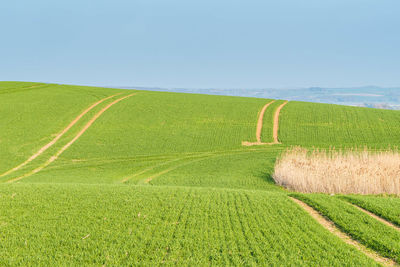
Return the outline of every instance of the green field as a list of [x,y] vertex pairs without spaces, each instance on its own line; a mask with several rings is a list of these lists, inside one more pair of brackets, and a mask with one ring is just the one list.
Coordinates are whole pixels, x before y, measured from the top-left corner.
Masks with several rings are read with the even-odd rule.
[[[338,147],[367,146],[372,148],[393,147],[400,143],[400,112],[393,111],[297,102],[289,102],[282,110],[279,127],[279,139],[282,144],[244,147],[242,141],[255,142],[257,121],[260,110],[270,99],[186,94],[18,82],[0,82],[0,266],[146,265],[239,265],[374,266],[376,262],[326,230],[288,197],[291,193],[275,185],[271,177],[276,157],[286,148],[293,145],[324,147],[334,146]],[[368,216],[350,205],[354,203],[398,225],[400,216],[398,197],[348,196],[331,197],[323,195],[295,195],[331,220],[342,230],[366,246],[384,256],[400,262],[400,233]],[[277,101],[266,110],[263,121],[262,142],[272,142],[273,113],[283,101]],[[40,149],[53,140],[82,112],[103,99],[85,114],[48,148],[39,153]],[[36,153],[37,157],[12,171]]]
[[295,145],[325,147],[334,146],[338,148],[343,147],[362,147],[367,146],[371,148],[379,148],[398,147],[400,144],[400,112],[389,110],[374,109],[326,104],[322,104],[293,101],[283,109],[281,115],[280,134],[282,142],[288,145]]
[[343,199],[347,200],[347,201],[365,209],[372,212],[377,215],[389,221],[398,226],[400,226],[400,197],[378,196],[360,196],[352,195],[350,196],[342,196]]
[[400,258],[400,231],[388,227],[382,223],[363,213],[358,211],[358,209],[337,198],[325,195],[311,194],[309,195],[293,195],[298,199],[302,200],[317,210],[336,224],[339,228],[348,233],[356,240],[360,241],[361,243],[387,257],[392,258],[399,262]]

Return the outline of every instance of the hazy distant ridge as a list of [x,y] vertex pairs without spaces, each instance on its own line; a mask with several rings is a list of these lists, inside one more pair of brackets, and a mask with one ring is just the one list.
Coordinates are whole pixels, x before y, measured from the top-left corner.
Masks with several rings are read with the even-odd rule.
[[242,96],[247,97],[268,98],[294,100],[301,101],[323,103],[340,104],[345,105],[366,107],[386,109],[393,109],[400,110],[400,87],[392,88],[385,88],[374,86],[364,86],[366,87],[343,88],[326,88],[316,87],[293,89],[211,89],[213,88],[206,89],[194,88],[196,89],[173,88],[145,87],[121,87],[119,88],[148,90],[155,91],[163,91],[219,95]]

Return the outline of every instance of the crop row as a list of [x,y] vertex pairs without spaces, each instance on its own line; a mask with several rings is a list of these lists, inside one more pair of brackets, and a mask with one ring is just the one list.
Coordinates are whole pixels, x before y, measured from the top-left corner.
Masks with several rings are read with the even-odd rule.
[[400,232],[395,229],[389,227],[369,215],[362,212],[355,207],[337,197],[319,194],[294,194],[293,196],[303,201],[315,209],[335,223],[339,228],[350,235],[354,239],[368,247],[376,251],[383,256],[393,259],[398,262],[400,262]]
[[[268,100],[260,99],[151,92],[140,92],[136,95],[114,106],[106,112],[70,147],[53,163],[38,173],[20,181],[47,182],[79,182],[88,183],[119,182],[129,176],[158,164],[163,164],[191,153],[217,153],[221,151],[245,150],[240,143],[244,140],[253,140],[256,127],[257,112]],[[31,99],[25,109],[18,110],[10,118],[2,117],[0,121],[8,130],[0,134],[3,139],[1,157],[7,159],[0,163],[0,170],[5,171],[23,162],[31,155],[51,140],[53,134],[59,132],[78,114],[89,105],[100,98],[118,91],[111,89],[98,89],[86,87],[51,85],[34,93],[25,92],[18,97],[2,99],[4,109],[10,111],[11,105],[25,99]],[[41,165],[61,147],[68,142],[95,113],[102,106],[100,105],[87,114],[53,146],[27,166],[9,177],[2,177],[4,181],[24,174]],[[135,158],[154,157],[174,154],[176,158],[160,160],[153,165],[149,162],[140,162]],[[135,183],[145,179],[151,172],[130,180]],[[229,168],[227,161],[222,159],[215,159],[228,166],[220,166],[225,170]],[[47,95],[45,103],[42,99],[42,95]],[[13,119],[16,115],[20,120]],[[11,122],[16,127],[10,127]]]
[[292,101],[282,110],[281,115],[279,135],[283,143],[291,145],[296,145],[322,147],[336,146],[337,147],[361,147],[365,146],[381,148],[386,148],[389,146],[398,146],[400,143],[400,113],[392,110],[384,110],[344,106],[326,104],[299,102]]
[[[46,144],[58,133],[67,126],[73,118],[92,103],[106,96],[107,92],[99,88],[94,95],[94,89],[89,87],[79,87],[56,85],[49,85],[43,86],[39,84],[40,86],[28,91],[22,91],[18,93],[9,93],[0,95],[0,132],[0,174],[10,169],[23,162],[40,148]],[[6,92],[4,88],[0,91]],[[7,88],[13,85],[11,83]]]
[[300,208],[288,199],[285,194],[254,191],[185,188],[111,185],[100,186],[90,185],[33,185],[16,184],[0,186],[0,265],[124,265],[145,264],[229,265],[374,265],[373,261],[338,239],[322,228]]
[[373,213],[399,226],[400,226],[400,198],[398,197],[371,196],[364,196],[349,195],[340,197]]

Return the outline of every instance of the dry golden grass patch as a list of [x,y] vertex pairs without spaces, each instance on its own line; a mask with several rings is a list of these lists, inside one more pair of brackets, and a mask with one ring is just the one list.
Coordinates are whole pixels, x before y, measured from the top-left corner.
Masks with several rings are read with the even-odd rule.
[[333,149],[327,151],[323,150],[315,150],[311,151],[298,147],[289,149],[277,160],[273,177],[276,183],[291,190],[307,193],[320,192],[320,193],[363,194],[400,194],[400,154],[395,150],[374,152],[366,150],[337,151]]

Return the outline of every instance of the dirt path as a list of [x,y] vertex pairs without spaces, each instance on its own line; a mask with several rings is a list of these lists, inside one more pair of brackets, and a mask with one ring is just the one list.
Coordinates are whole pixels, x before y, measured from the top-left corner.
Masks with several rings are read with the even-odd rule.
[[351,203],[348,203],[351,205],[355,207],[361,211],[377,220],[390,227],[398,231],[400,231],[400,227],[380,217],[373,213],[358,206]]
[[275,145],[280,143],[278,138],[279,122],[279,117],[281,110],[288,102],[289,101],[286,101],[278,107],[274,115],[273,133],[273,137]]
[[13,172],[18,170],[26,165],[30,162],[32,161],[39,156],[49,148],[52,146],[69,130],[87,113],[95,107],[101,103],[111,98],[120,94],[122,93],[118,93],[118,94],[113,95],[100,100],[93,104],[76,117],[73,121],[71,121],[69,125],[65,128],[52,140],[47,144],[41,148],[34,154],[24,162],[13,168],[0,175],[0,177],[2,177],[12,173]]
[[367,248],[363,245],[356,241],[346,234],[338,229],[334,224],[334,223],[326,219],[315,210],[309,206],[305,203],[295,198],[289,197],[290,199],[301,207],[312,217],[322,226],[330,232],[338,237],[343,241],[348,244],[353,246],[360,251],[377,262],[384,265],[389,266],[396,266],[397,264],[396,262],[390,259],[381,256],[374,251]]
[[120,98],[116,100],[109,104],[92,117],[92,118],[81,130],[74,138],[59,150],[56,154],[52,156],[42,165],[32,171],[20,176],[7,181],[7,183],[10,183],[18,181],[24,178],[32,175],[40,171],[49,165],[53,162],[67,149],[76,141],[80,138],[83,134],[101,115],[112,106],[117,103],[123,100],[136,94],[137,93],[134,93]]
[[260,143],[261,143],[261,136],[263,124],[263,120],[264,114],[266,110],[271,104],[275,102],[275,100],[266,104],[262,109],[259,116],[257,124],[256,137],[257,142]]
[[275,102],[276,101],[272,101],[264,106],[260,113],[260,114],[257,125],[257,129],[256,134],[257,142],[253,142],[243,141],[242,144],[244,146],[265,145],[281,144],[280,143],[278,138],[279,122],[279,117],[281,110],[288,102],[289,101],[286,101],[278,107],[276,111],[275,110],[273,125],[273,139],[274,141],[270,143],[265,143],[261,141],[261,135],[263,123],[263,118],[266,108],[271,104]]

